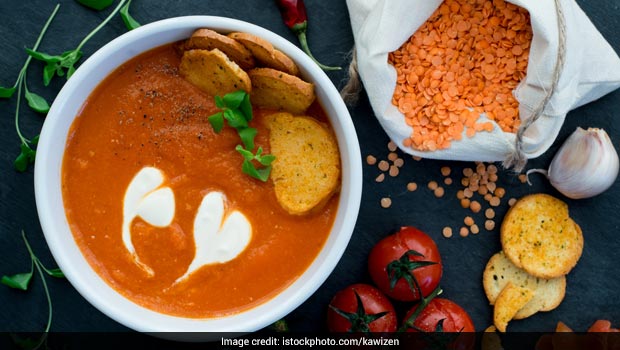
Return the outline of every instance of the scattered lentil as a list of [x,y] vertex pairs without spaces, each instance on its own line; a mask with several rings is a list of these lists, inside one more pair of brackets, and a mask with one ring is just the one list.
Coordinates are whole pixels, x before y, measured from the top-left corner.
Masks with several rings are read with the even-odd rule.
[[479,228],[478,225],[474,224],[470,227],[470,229],[471,233],[476,234],[480,233],[479,232]]
[[448,227],[444,227],[442,233],[445,238],[449,238],[453,236],[452,228]]
[[463,175],[467,177],[468,178],[470,178],[473,174],[473,170],[470,168],[464,168],[463,171]]
[[487,188],[491,193],[495,192],[496,188],[496,185],[495,180],[493,180],[489,177],[490,182],[487,184]]
[[470,216],[466,216],[464,219],[464,221],[465,225],[470,226],[474,225],[474,219]]
[[384,181],[385,177],[385,174],[384,173],[380,173],[376,178],[375,181],[379,183]]
[[459,233],[461,237],[467,237],[469,235],[469,231],[467,227],[461,227]]
[[489,202],[493,197],[494,196],[490,193],[486,193],[488,194],[485,194],[483,198],[484,198],[485,201]]
[[398,154],[394,152],[390,152],[388,155],[388,160],[393,162],[394,161],[398,158]]
[[409,182],[407,185],[407,190],[411,192],[416,191],[418,186],[417,185],[415,182]]
[[516,203],[517,199],[515,198],[510,198],[508,202],[509,206],[511,206],[511,207]]
[[442,187],[438,187],[434,190],[434,195],[438,198],[442,198],[445,193],[444,188]]
[[465,198],[464,193],[464,191],[462,190],[458,190],[460,191],[457,191],[456,197],[460,200],[464,199]]
[[404,160],[402,158],[398,158],[393,162],[395,166],[400,168],[401,167],[404,165]]
[[369,155],[366,157],[366,161],[368,165],[375,165],[377,161],[376,157],[373,156],[373,155]]
[[390,141],[387,146],[388,150],[392,152],[396,151],[397,147],[396,143],[392,141]]
[[379,170],[384,171],[388,171],[390,166],[388,162],[384,160],[381,160],[378,164],[378,166]]
[[493,219],[495,217],[495,213],[494,209],[490,208],[489,208],[485,210],[485,217],[488,219]]
[[452,178],[448,177],[447,176],[444,180],[444,183],[447,185],[451,185],[453,182]]
[[498,198],[503,198],[506,193],[505,189],[501,187],[498,187],[494,192],[495,196],[500,197]]
[[496,207],[500,205],[500,198],[495,196],[494,197],[493,196],[489,202],[489,203],[491,206]]
[[495,227],[495,222],[492,220],[486,220],[485,223],[485,229],[488,231],[490,231],[494,229]]
[[463,198],[460,203],[463,208],[470,208],[471,202],[470,203],[470,199],[466,198]]
[[481,204],[477,201],[471,201],[470,208],[473,211],[471,212],[478,213],[481,209]]
[[398,176],[399,172],[399,168],[397,166],[393,165],[389,167],[389,174],[391,177],[395,177]]
[[451,172],[451,171],[450,167],[446,166],[445,166],[443,167],[442,167],[440,171],[443,176],[449,176]]
[[465,188],[463,192],[464,193],[464,197],[467,198],[471,198],[473,195],[473,191],[468,187],[469,188]]
[[524,174],[520,174],[518,177],[519,181],[522,183],[526,183],[527,181],[527,176]]
[[433,191],[438,188],[438,185],[436,181],[430,181],[427,186],[428,186],[429,189]]
[[390,198],[386,197],[385,197],[380,200],[381,207],[385,208],[389,208],[391,205],[392,204],[392,200]]
[[412,156],[413,160],[417,161],[421,161],[422,159],[422,157],[416,156]]

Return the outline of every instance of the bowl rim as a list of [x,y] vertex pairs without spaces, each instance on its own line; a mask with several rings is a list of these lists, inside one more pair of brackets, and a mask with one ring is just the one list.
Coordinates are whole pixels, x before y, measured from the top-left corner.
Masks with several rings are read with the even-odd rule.
[[[85,60],[59,92],[49,112],[42,129],[37,152],[34,177],[37,212],[46,241],[57,263],[76,290],[92,305],[112,319],[134,330],[149,333],[170,332],[184,332],[163,336],[171,339],[199,341],[213,339],[213,334],[194,335],[189,338],[186,332],[250,332],[263,328],[290,313],[310,297],[327,279],[342,256],[352,235],[360,208],[362,188],[362,176],[361,153],[357,136],[351,117],[335,86],[323,71],[300,49],[279,35],[259,26],[232,18],[213,16],[185,16],[165,19],[147,24],[121,35],[102,47]],[[185,33],[182,37],[198,28],[210,28],[220,31],[245,31],[260,36],[291,57],[298,65],[303,75],[315,83],[317,94],[336,133],[341,156],[341,192],[337,216],[329,236],[319,254],[301,276],[274,296],[260,304],[242,312],[217,318],[197,319],[167,315],[146,308],[131,301],[114,289],[97,274],[86,260],[76,242],[66,219],[61,190],[61,167],[69,128],[84,100],[72,96],[86,93],[87,97],[102,79],[95,79],[94,87],[83,89],[82,85],[93,73],[106,76],[120,65],[111,63],[107,71],[100,69],[107,59],[117,54],[129,55],[122,50],[131,51],[138,41],[155,37],[148,45],[153,48],[175,41],[168,39]],[[121,64],[147,50],[137,49],[135,53],[121,60]],[[53,147],[60,134],[63,147]],[[66,244],[67,233],[73,244]],[[68,119],[66,110],[74,111]],[[80,266],[76,262],[87,262]]]

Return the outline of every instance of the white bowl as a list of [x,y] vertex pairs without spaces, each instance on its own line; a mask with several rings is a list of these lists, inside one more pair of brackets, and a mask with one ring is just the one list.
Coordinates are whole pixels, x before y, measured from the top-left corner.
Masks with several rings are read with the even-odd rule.
[[[45,121],[38,146],[35,170],[35,190],[37,209],[44,234],[54,258],[71,283],[84,298],[109,317],[128,327],[141,332],[212,332],[188,334],[158,334],[169,338],[189,340],[207,340],[219,338],[222,332],[250,332],[263,328],[290,313],[314,293],[330,274],[340,259],[351,237],[359,210],[362,188],[362,176],[361,157],[357,136],[349,114],[336,89],[323,71],[293,44],[272,32],[252,24],[228,18],[205,16],[191,16],[168,19],[148,24],[124,34],[104,46],[83,63],[59,93]],[[189,37],[195,29],[204,27],[223,32],[239,31],[252,33],[267,40],[290,57],[297,63],[304,78],[314,83],[316,87],[316,93],[333,126],[338,142],[342,163],[342,186],[338,211],[332,230],[323,248],[308,269],[294,283],[270,300],[245,312],[221,318],[198,319],[177,317],[156,312],[138,305],[124,297],[107,284],[91,267],[76,244],[65,215],[61,189],[61,168],[68,132],[71,125],[84,102],[96,86],[117,67],[139,54],[155,47]]]

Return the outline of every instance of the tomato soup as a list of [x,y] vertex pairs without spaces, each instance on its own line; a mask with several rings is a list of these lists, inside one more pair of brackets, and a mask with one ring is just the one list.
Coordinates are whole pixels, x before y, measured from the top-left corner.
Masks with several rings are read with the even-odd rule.
[[[88,262],[109,285],[135,303],[159,312],[178,316],[198,318],[225,316],[246,310],[269,300],[293,282],[308,268],[325,243],[336,215],[338,199],[336,194],[319,212],[301,216],[290,215],[278,205],[271,181],[262,182],[241,173],[243,158],[234,148],[240,142],[236,131],[229,127],[216,134],[207,119],[219,110],[214,106],[214,97],[205,94],[179,76],[178,69],[180,59],[173,45],[166,45],[142,54],[122,65],[101,83],[86,101],[69,132],[62,168],[62,190],[66,215],[75,239]],[[226,214],[235,211],[243,214],[251,226],[251,238],[241,253],[228,261],[206,264],[182,279],[197,253],[195,239],[196,217],[204,197],[213,192],[224,194]],[[170,221],[162,225],[153,224],[142,216],[129,217],[127,225],[132,252],[122,238],[127,217],[128,188],[143,168],[157,169],[163,178],[161,187],[174,196],[173,213]],[[255,109],[251,126],[258,129],[256,144],[269,152],[269,131],[260,121],[270,111]],[[316,102],[306,113],[328,123],[320,107]]]

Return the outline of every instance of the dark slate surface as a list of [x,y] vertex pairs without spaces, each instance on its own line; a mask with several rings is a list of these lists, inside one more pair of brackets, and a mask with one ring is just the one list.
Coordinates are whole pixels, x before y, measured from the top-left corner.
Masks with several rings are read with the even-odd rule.
[[[445,198],[437,199],[424,187],[428,181],[440,178],[439,167],[449,165],[456,174],[471,163],[426,160],[416,162],[407,157],[400,175],[379,184],[373,180],[379,173],[376,168],[364,165],[364,187],[361,210],[353,237],[341,261],[324,285],[306,302],[287,317],[292,330],[324,330],[326,306],[335,292],[354,282],[370,282],[365,263],[368,252],[375,242],[402,225],[414,225],[427,232],[436,239],[444,260],[443,295],[457,302],[470,313],[479,331],[492,323],[492,309],[488,305],[481,286],[481,274],[488,258],[501,248],[497,231],[464,238],[442,239],[440,231],[447,224],[457,230],[466,214],[455,199],[456,185],[448,186]],[[620,247],[619,186],[617,181],[613,188],[595,199],[568,202],[574,219],[583,227],[585,247],[581,261],[568,277],[568,287],[565,301],[554,312],[538,314],[526,320],[510,323],[512,331],[551,330],[560,319],[578,330],[584,330],[598,317],[620,322],[620,280],[616,271]],[[28,256],[19,234],[22,229],[26,231],[35,251],[47,266],[55,266],[39,227],[34,198],[32,169],[22,175],[13,170],[12,163],[20,147],[13,123],[15,100],[0,100],[0,274],[12,274],[29,269]],[[218,15],[240,19],[262,26],[296,43],[296,38],[282,23],[274,3],[266,0],[240,1],[221,0],[201,1],[157,1],[135,0],[131,11],[139,22],[146,23],[165,18],[186,15]],[[23,47],[33,45],[40,28],[56,3],[48,0],[0,1],[0,85],[12,85],[26,56]],[[315,54],[326,64],[346,64],[346,54],[353,44],[345,1],[314,1],[307,2],[310,19],[309,40]],[[65,280],[49,280],[54,303],[53,331],[107,331],[126,330],[123,326],[108,318],[89,304]],[[27,293],[0,287],[0,330],[35,331],[43,329],[47,317],[45,300],[40,280],[36,279]],[[545,167],[560,144],[577,126],[606,128],[617,148],[620,137],[619,123],[620,90],[597,101],[571,112],[554,146],[544,156],[530,162],[531,167]],[[85,9],[72,0],[61,0],[61,9],[40,46],[43,51],[60,52],[73,48],[106,14]],[[359,136],[363,156],[372,154],[380,158],[386,158],[388,139],[374,118],[366,96],[362,95],[359,105],[350,110]],[[578,0],[580,4],[615,50],[620,53],[620,0],[596,1]],[[528,193],[543,192],[559,195],[540,177],[535,177],[533,187],[524,186],[508,173],[503,173],[500,181],[511,196],[517,197]],[[115,18],[83,48],[86,56],[125,31],[120,18]],[[59,90],[63,81],[57,78],[49,88],[41,88],[41,65],[35,62],[28,73],[30,89],[52,100]],[[22,106],[21,125],[26,136],[37,135],[45,118]],[[344,72],[333,72],[328,74],[337,87],[342,86]],[[390,209],[380,209],[379,199],[390,195],[394,202]],[[408,181],[416,181],[420,188],[417,192],[407,193],[405,186]],[[502,218],[506,208],[505,202],[498,211],[498,218]],[[480,214],[474,217],[482,227],[483,219]],[[398,305],[402,313],[408,305]]]

